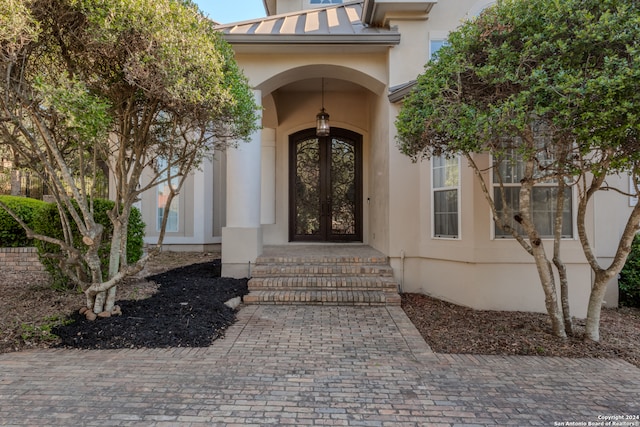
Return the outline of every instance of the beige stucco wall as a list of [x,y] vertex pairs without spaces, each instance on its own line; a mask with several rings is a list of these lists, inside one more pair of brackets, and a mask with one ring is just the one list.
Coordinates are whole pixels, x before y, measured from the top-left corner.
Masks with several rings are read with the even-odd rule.
[[389,119],[392,108],[385,96],[370,96],[371,121],[369,155],[364,160],[369,166],[368,194],[365,200],[364,209],[369,215],[369,232],[366,238],[369,245],[386,254],[388,253],[390,237],[389,219],[390,201],[389,158]]
[[[512,262],[506,263],[495,262],[489,263],[464,263],[444,260],[405,258],[405,282],[402,289],[406,292],[422,292],[458,304],[486,310],[510,310],[544,312],[544,295],[533,264]],[[570,284],[570,302],[573,316],[585,317],[590,285],[590,273],[579,265],[567,265]]]

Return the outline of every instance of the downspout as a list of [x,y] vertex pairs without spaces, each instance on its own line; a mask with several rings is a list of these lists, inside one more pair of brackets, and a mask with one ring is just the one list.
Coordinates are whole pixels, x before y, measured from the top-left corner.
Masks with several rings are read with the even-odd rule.
[[399,284],[399,288],[398,290],[401,295],[403,292],[404,277],[405,269],[405,252],[403,249],[400,251],[401,267],[401,279]]

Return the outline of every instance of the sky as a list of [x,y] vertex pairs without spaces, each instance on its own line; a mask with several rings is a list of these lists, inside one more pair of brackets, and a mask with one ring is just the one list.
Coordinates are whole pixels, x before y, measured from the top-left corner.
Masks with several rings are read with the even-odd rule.
[[260,18],[266,16],[263,4],[263,0],[194,0],[201,10],[211,19],[216,22],[223,24],[248,20],[256,18]]

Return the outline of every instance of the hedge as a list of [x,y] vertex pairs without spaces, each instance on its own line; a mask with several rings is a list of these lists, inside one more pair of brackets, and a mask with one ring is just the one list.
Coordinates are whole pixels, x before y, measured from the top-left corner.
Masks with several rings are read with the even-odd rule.
[[[107,279],[109,258],[113,228],[112,224],[107,214],[109,210],[113,209],[115,202],[104,199],[95,199],[93,203],[94,207],[93,219],[104,227],[99,253],[102,263],[103,279]],[[140,211],[133,206],[129,220],[127,247],[127,263],[132,264],[141,258],[143,253],[143,240],[145,226]],[[34,221],[34,231],[41,234],[63,239],[60,217],[56,204],[47,204],[38,214]],[[44,253],[55,254],[60,252],[59,246],[36,240],[35,245],[40,253],[43,264],[52,277],[56,287],[67,287],[70,282],[64,275],[55,260],[43,257]],[[73,223],[73,238],[75,247],[80,248],[84,246],[81,235]]]
[[[4,209],[0,207],[0,247],[25,247],[34,246],[34,242],[30,239],[28,239],[25,231],[19,223]],[[25,222],[29,227],[33,228],[33,220],[40,210],[46,207],[47,203],[40,200],[25,197],[2,195],[0,200],[5,204]]]
[[626,261],[625,265],[621,271],[619,281],[619,303],[623,306],[640,307],[640,235],[636,234],[631,247],[631,251]]

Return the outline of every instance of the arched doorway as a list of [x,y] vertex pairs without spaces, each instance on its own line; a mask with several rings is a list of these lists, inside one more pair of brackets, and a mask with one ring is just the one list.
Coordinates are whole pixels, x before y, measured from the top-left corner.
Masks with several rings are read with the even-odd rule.
[[315,128],[301,131],[291,135],[289,139],[290,146],[289,211],[289,241],[320,241],[335,242],[362,241],[362,135],[345,129],[332,128],[329,137],[316,137]]

